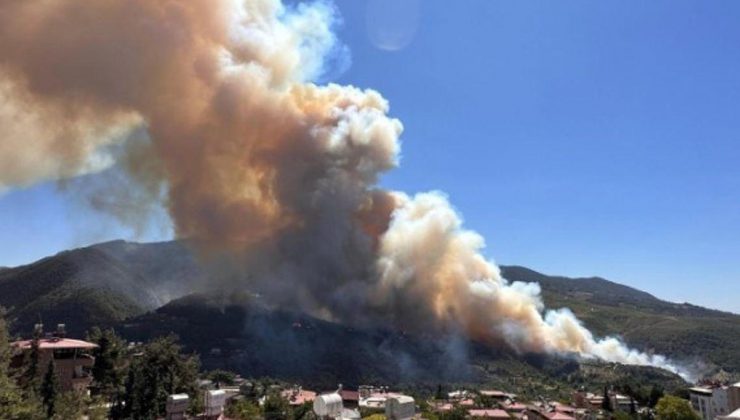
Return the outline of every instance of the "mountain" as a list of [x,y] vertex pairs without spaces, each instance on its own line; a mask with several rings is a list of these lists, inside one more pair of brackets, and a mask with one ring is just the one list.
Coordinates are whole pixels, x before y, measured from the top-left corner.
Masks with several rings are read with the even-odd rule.
[[[389,360],[417,360],[407,354],[421,355],[420,360],[439,360],[414,348],[436,349],[434,354],[446,354],[452,351],[448,344],[422,337],[412,343],[406,353],[390,351],[391,359],[378,359],[378,355],[368,355],[364,348],[378,349],[378,334],[389,334],[388,348],[409,342],[388,332],[349,332],[343,327],[311,319],[309,325],[319,325],[322,332],[317,338],[305,337],[294,345],[292,335],[269,335],[272,339],[279,337],[280,348],[270,347],[266,335],[258,335],[266,324],[273,330],[293,332],[292,324],[303,316],[278,310],[250,297],[247,303],[205,295],[183,296],[200,290],[206,277],[186,244],[182,242],[167,242],[143,244],[115,241],[60,253],[28,265],[0,270],[0,305],[9,309],[9,318],[13,320],[13,332],[26,334],[40,318],[47,326],[65,322],[71,334],[81,335],[93,325],[115,325],[132,337],[142,339],[174,330],[190,346],[216,365],[218,356],[209,357],[211,349],[228,348],[224,343],[241,343],[237,347],[259,357],[236,363],[261,372],[255,361],[286,353],[282,349],[307,346],[324,358],[340,349],[363,355],[360,359],[374,366],[395,366]],[[596,277],[577,279],[546,275],[520,266],[502,266],[502,274],[511,281],[536,282],[540,284],[545,305],[549,308],[569,307],[596,336],[618,335],[634,348],[664,354],[701,372],[711,372],[722,369],[735,374],[740,373],[740,350],[735,346],[740,340],[740,316],[687,304],[666,302],[639,290]],[[523,369],[519,355],[498,352],[493,358],[485,356],[487,350],[473,356],[473,372],[493,370],[511,372],[496,362],[475,364],[480,361],[509,359],[519,372]],[[284,366],[288,371],[300,373],[297,364],[306,355],[299,355],[293,364],[269,363],[264,366]],[[422,371],[440,372],[441,366],[425,366]],[[243,322],[230,322],[227,316],[238,316]],[[253,348],[248,343],[264,343],[260,348]],[[215,344],[209,337],[224,341]],[[345,343],[334,347],[334,341]]]
[[619,335],[633,347],[667,355],[673,359],[688,365],[701,373],[721,369],[740,374],[740,349],[736,346],[740,341],[740,315],[705,308],[685,303],[666,302],[639,290],[596,277],[588,278],[572,278],[547,276],[524,267],[504,266],[501,273],[511,281],[538,282],[542,288],[545,305],[549,308],[569,307],[596,336]]
[[94,248],[63,252],[55,256],[46,258],[29,265],[0,271],[0,305],[8,309],[8,314],[15,331],[31,331],[33,324],[41,321],[49,324],[66,323],[70,332],[80,332],[80,325],[85,327],[96,323],[109,324],[143,312],[151,298],[145,291],[129,286],[140,281],[120,263]]
[[64,322],[70,334],[83,334],[93,325],[112,325],[124,319],[145,313],[193,289],[191,285],[199,278],[200,272],[194,259],[185,246],[178,242],[143,244],[115,241],[63,252],[28,265],[0,270],[0,305],[7,309],[14,333],[28,333],[36,322],[40,321],[51,327]]
[[569,358],[536,354],[518,354],[508,348],[488,346],[450,337],[408,335],[397,331],[378,329],[360,330],[313,318],[304,314],[270,307],[257,296],[242,293],[235,295],[211,294],[193,294],[173,301],[155,311],[126,321],[118,330],[131,341],[143,341],[153,337],[175,333],[186,348],[199,354],[204,368],[236,371],[247,377],[268,376],[286,381],[309,384],[320,389],[330,389],[340,382],[351,387],[366,383],[389,384],[408,390],[431,392],[441,383],[454,384],[477,384],[506,389],[535,398],[541,395],[556,395],[560,398],[569,398],[569,390],[584,386],[590,389],[601,389],[605,384],[628,385],[647,395],[653,386],[676,391],[686,387],[686,383],[678,376],[660,369],[600,363],[581,363]]

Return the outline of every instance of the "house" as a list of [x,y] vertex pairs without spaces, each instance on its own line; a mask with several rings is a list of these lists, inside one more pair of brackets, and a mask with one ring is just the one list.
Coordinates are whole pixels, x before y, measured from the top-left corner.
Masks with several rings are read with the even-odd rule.
[[728,387],[728,410],[733,412],[740,409],[740,381]]
[[483,396],[488,397],[501,402],[514,399],[516,395],[497,390],[482,390],[478,393]]
[[[65,324],[59,324],[55,333],[46,335],[39,339],[39,367],[42,373],[46,371],[49,362],[53,359],[55,372],[59,379],[61,391],[73,391],[86,392],[92,381],[91,369],[94,364],[94,357],[89,354],[97,345],[89,342],[65,337]],[[22,340],[11,343],[14,354],[12,362],[13,366],[20,366],[23,362],[25,356],[32,350],[33,340]],[[37,324],[36,328],[39,335],[43,335],[43,325]]]
[[572,416],[564,413],[562,412],[557,411],[549,413],[548,412],[547,417],[551,420],[577,420]]
[[615,392],[609,392],[610,403],[612,410],[617,411],[621,411],[627,413],[631,412],[633,405],[637,410],[636,404],[632,398]]
[[469,415],[474,418],[484,418],[504,420],[511,420],[511,418],[507,412],[503,410],[499,409],[471,409],[467,411]]
[[339,393],[342,399],[344,406],[350,408],[357,408],[359,403],[359,391],[346,390],[342,389]]
[[519,402],[515,402],[510,404],[504,406],[504,407],[508,412],[513,413],[519,413],[523,412],[528,409],[528,405]]
[[729,387],[723,386],[712,386],[710,387],[694,387],[689,389],[690,397],[690,401],[693,409],[699,413],[703,420],[711,420],[717,417],[728,416],[731,412],[729,404]]
[[293,388],[281,391],[281,396],[287,400],[291,406],[299,406],[305,403],[309,403],[314,401],[316,397],[316,392],[305,390],[300,387]]

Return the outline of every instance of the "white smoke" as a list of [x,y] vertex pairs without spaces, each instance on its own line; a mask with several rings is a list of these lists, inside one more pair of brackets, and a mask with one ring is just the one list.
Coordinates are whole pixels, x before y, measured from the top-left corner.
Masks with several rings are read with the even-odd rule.
[[310,82],[327,74],[326,61],[347,62],[333,31],[337,17],[332,5],[322,2],[286,7],[277,0],[55,0],[0,0],[0,186],[22,186],[43,180],[68,177],[104,168],[110,164],[104,148],[127,137],[120,134],[136,126],[146,130],[150,144],[124,156],[142,156],[145,163],[124,162],[133,182],[153,192],[136,197],[159,198],[159,185],[167,185],[164,201],[178,236],[191,239],[206,256],[226,255],[240,267],[231,281],[267,294],[273,301],[295,306],[315,315],[351,324],[389,324],[409,331],[462,331],[473,340],[504,341],[517,350],[578,355],[622,363],[659,366],[678,372],[665,358],[631,350],[616,338],[596,339],[569,310],[544,310],[538,285],[506,282],[495,265],[481,254],[485,241],[476,233],[462,228],[461,220],[441,193],[427,193],[412,197],[378,188],[378,177],[398,164],[402,124],[388,115],[388,103],[378,92],[333,84],[319,86]]

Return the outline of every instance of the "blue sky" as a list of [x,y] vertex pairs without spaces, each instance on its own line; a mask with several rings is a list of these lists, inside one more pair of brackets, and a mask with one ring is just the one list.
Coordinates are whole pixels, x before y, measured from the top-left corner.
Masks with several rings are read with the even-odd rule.
[[[658,297],[740,312],[740,129],[740,1],[557,1],[477,1],[419,0],[418,20],[409,12],[399,26],[408,44],[395,51],[379,48],[373,31],[384,29],[382,10],[392,11],[393,1],[374,11],[367,1],[341,0],[337,4],[345,21],[338,35],[351,51],[352,65],[333,81],[378,89],[391,102],[391,112],[405,124],[401,167],[382,179],[385,186],[409,192],[445,190],[470,227],[487,238],[487,254],[501,264],[521,264],[546,273],[575,276],[598,275],[654,293]],[[21,264],[65,248],[118,237],[130,237],[132,233],[89,211],[55,186],[46,184],[0,196],[0,266]],[[141,236],[145,240],[160,239],[168,235],[158,228]]]

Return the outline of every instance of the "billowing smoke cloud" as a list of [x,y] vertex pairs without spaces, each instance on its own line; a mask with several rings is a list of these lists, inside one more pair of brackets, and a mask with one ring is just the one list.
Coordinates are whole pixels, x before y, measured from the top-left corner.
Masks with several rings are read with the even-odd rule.
[[139,143],[123,164],[137,183],[156,191],[158,185],[166,185],[165,203],[178,236],[191,239],[208,255],[239,261],[235,282],[263,294],[279,304],[292,305],[323,318],[357,325],[382,324],[410,331],[460,331],[477,340],[505,342],[519,351],[551,352],[676,369],[662,357],[636,352],[614,338],[597,339],[567,310],[545,311],[537,284],[507,283],[496,266],[482,255],[483,238],[463,228],[459,217],[440,192],[409,196],[377,187],[378,176],[397,165],[402,124],[388,116],[388,103],[378,92],[347,86],[311,84],[327,70],[323,63],[342,61],[343,50],[332,30],[337,18],[330,4],[314,3],[288,7],[275,0],[0,0],[0,186],[18,186],[100,170],[112,164],[111,146],[128,139],[127,130],[144,129],[150,142],[144,147]]

